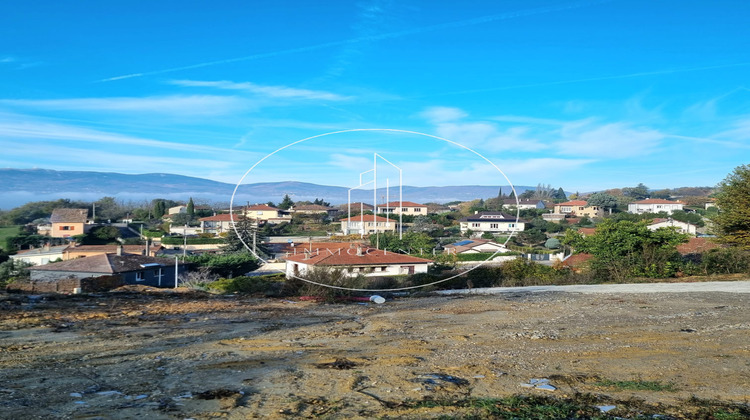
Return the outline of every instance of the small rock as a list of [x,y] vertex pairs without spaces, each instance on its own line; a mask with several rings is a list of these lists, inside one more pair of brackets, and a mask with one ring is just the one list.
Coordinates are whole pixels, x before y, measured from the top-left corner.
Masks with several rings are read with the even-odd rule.
[[81,398],[82,396],[82,394],[77,392],[74,392],[69,394],[72,397],[77,398]]
[[602,406],[597,406],[597,408],[601,411],[605,413],[612,410],[616,408],[616,406],[614,405],[604,405]]
[[114,390],[109,390],[111,391],[101,391],[96,393],[97,395],[106,396],[118,395],[122,395],[122,393],[118,391]]

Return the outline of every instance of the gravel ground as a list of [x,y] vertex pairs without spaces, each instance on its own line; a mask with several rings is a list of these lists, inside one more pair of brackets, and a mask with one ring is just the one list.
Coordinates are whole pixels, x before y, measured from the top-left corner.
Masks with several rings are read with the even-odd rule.
[[[694,398],[744,404],[750,399],[750,281],[654,285],[573,286],[502,289],[504,293],[475,289],[466,294],[389,300],[384,304],[329,304],[237,297],[219,297],[174,291],[109,293],[104,295],[42,298],[0,294],[0,419],[52,418],[203,419],[219,418],[429,418],[476,415],[476,407],[418,405],[413,402],[500,398],[519,394],[569,398],[586,395],[597,404],[614,405],[613,415],[628,416],[644,406],[678,418],[692,418],[686,402]],[[627,389],[616,385],[627,382],[657,384],[656,389]]]

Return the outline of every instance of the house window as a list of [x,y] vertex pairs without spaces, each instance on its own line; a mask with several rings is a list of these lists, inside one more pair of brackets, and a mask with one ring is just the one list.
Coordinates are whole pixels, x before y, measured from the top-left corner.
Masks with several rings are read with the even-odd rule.
[[414,208],[414,212],[421,212],[422,210],[422,208]]
[[497,229],[499,228],[499,224],[497,223],[491,223],[490,226],[491,229]]
[[480,226],[480,223],[472,223],[472,227],[477,228],[481,227]]
[[508,226],[510,228],[514,228],[515,226],[515,224],[513,223],[509,223]]
[[142,272],[136,272],[136,281],[144,281],[144,273]]
[[381,268],[380,266],[380,271],[383,272],[387,271],[387,266],[382,266]]

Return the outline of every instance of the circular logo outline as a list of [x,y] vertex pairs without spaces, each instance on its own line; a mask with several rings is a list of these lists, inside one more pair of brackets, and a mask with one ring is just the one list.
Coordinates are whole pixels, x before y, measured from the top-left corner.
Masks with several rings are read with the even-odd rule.
[[[421,136],[443,141],[463,149],[472,153],[485,161],[497,170],[508,183],[516,201],[516,217],[513,229],[503,244],[504,247],[515,234],[520,216],[520,204],[515,188],[510,180],[502,170],[485,156],[466,146],[454,141],[435,135],[408,130],[381,128],[360,128],[335,131],[319,134],[295,141],[279,148],[260,159],[247,170],[237,183],[233,191],[230,201],[230,222],[233,229],[238,238],[248,250],[259,260],[268,265],[268,261],[259,256],[245,241],[237,230],[234,215],[234,200],[238,190],[245,179],[258,165],[277,153],[293,146],[310,140],[331,135],[358,132],[387,132],[409,134]],[[291,277],[312,284],[335,289],[358,292],[394,292],[417,289],[432,286],[452,280],[478,268],[495,257],[501,250],[497,250],[485,260],[466,270],[447,278],[420,285],[397,288],[383,289],[373,289],[351,288],[320,283],[291,274]],[[288,275],[285,270],[273,269],[281,273]]]

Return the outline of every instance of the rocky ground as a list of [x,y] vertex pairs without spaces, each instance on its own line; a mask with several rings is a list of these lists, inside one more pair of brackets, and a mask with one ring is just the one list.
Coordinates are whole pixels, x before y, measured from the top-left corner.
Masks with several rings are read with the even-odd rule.
[[750,398],[750,294],[717,292],[637,294],[516,293],[488,296],[432,296],[391,300],[383,304],[337,304],[217,296],[171,291],[150,292],[127,290],[96,296],[44,297],[0,294],[0,418],[150,419],[275,418],[484,418],[497,411],[509,397],[525,396],[540,402],[567,401],[589,407],[578,415],[634,417],[640,414],[660,414],[678,418],[744,418]]

